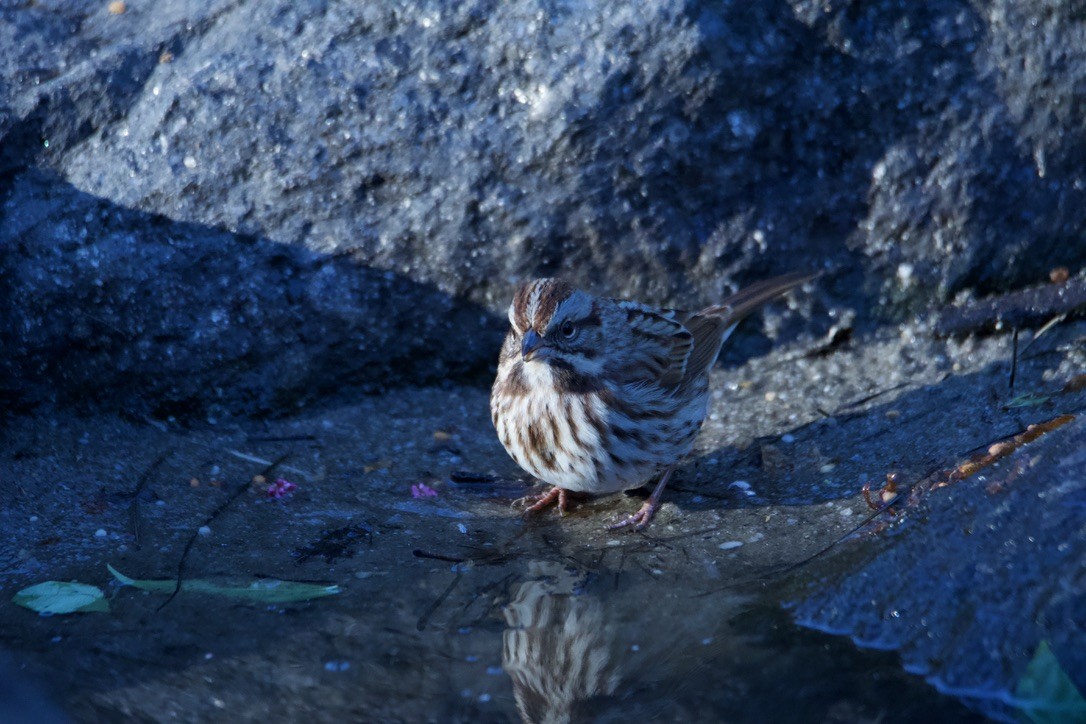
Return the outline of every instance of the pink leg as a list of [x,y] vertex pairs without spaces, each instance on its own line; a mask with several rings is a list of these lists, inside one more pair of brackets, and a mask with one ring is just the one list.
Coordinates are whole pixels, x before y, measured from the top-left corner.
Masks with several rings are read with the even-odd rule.
[[665,471],[649,497],[637,512],[629,516],[624,520],[608,527],[607,530],[616,530],[633,525],[637,531],[641,531],[648,527],[659,505],[663,491],[674,469],[673,465]]
[[568,512],[570,498],[572,497],[568,491],[556,486],[545,493],[537,496],[527,496],[514,501],[513,506],[527,505],[523,515],[526,517],[542,511],[556,503],[560,514]]

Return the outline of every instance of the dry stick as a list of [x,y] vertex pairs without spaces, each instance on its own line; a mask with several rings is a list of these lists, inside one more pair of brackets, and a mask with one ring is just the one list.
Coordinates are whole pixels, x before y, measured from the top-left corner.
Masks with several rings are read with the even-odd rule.
[[[988,453],[982,460],[966,460],[948,472],[948,481],[958,481],[972,476],[982,469],[996,462],[1046,434],[1067,424],[1075,419],[1075,415],[1063,414],[1041,423],[1034,424],[1012,436],[1001,438],[1002,442],[990,444]],[[914,483],[905,488],[894,498],[883,505],[850,530],[813,554],[781,569],[759,575],[754,580],[762,580],[790,572],[809,563],[824,554],[847,538],[853,535],[914,490],[918,485],[933,478],[944,467],[940,465],[932,468]],[[709,595],[734,587],[737,582],[732,582],[729,586],[710,590],[694,596],[695,598]]]
[[135,547],[138,551],[141,547],[140,520],[140,512],[139,507],[140,497],[146,485],[157,470],[174,452],[176,448],[170,448],[155,459],[140,477],[134,490],[131,494],[132,498],[130,506],[130,521]]
[[463,575],[458,566],[455,577],[446,589],[420,617],[416,625],[417,630],[421,632],[427,627],[430,618],[445,601],[460,581]]
[[902,382],[892,386],[875,392],[850,402],[844,404],[837,408],[832,416],[838,415],[845,411],[858,407],[877,398],[907,386],[908,382]]
[[1013,392],[1015,385],[1019,354],[1019,347],[1018,343],[1019,337],[1019,331],[1016,326],[1013,333],[1013,342],[1012,363],[1010,371],[1009,384],[1009,389]]
[[[198,528],[187,541],[178,564],[174,589],[166,601],[157,608],[159,612],[174,599],[180,591],[189,553],[200,534]],[[251,483],[247,481],[238,486],[238,488],[207,517],[200,527],[208,526],[245,492],[250,488]],[[283,462],[290,457],[289,451],[272,462],[259,475],[267,477]]]
[[1055,316],[1043,325],[1033,336],[1030,341],[1026,343],[1021,352],[1024,355],[1027,350],[1044,334],[1058,324],[1065,320],[1069,314],[1063,313]]
[[896,497],[876,510],[854,527],[814,553],[796,562],[777,569],[768,571],[743,580],[729,582],[726,586],[716,588],[691,596],[693,598],[700,598],[724,591],[733,590],[736,586],[765,580],[785,574],[804,566],[825,554],[843,541],[856,533],[888,509],[903,496],[924,480],[938,472],[942,466],[936,466],[927,474],[904,490]]

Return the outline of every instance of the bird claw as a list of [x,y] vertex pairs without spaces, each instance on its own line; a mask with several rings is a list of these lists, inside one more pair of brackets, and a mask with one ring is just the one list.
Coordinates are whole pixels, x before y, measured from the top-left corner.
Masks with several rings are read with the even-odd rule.
[[551,506],[556,504],[560,515],[565,515],[569,506],[569,492],[559,487],[553,487],[548,491],[540,495],[529,495],[513,501],[512,506],[517,507],[526,506],[523,513],[523,517],[529,517],[534,514],[542,511]]
[[636,513],[617,523],[607,527],[607,531],[615,531],[626,527],[633,526],[636,531],[642,531],[646,529],[651,522],[658,507],[658,503],[651,500],[647,500]]

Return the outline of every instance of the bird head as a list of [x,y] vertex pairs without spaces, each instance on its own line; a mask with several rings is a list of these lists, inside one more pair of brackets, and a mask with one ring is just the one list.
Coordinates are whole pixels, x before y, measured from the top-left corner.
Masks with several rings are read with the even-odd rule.
[[539,363],[559,367],[566,367],[581,373],[592,373],[599,369],[598,357],[603,351],[602,321],[597,300],[587,293],[573,289],[568,283],[558,279],[548,278],[526,282],[517,292],[510,306],[508,316],[523,363]]

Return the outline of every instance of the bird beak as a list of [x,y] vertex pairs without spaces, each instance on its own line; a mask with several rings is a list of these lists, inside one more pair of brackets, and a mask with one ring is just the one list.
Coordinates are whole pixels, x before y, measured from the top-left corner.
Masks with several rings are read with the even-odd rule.
[[536,358],[543,358],[548,350],[543,340],[534,330],[530,329],[523,335],[522,346],[522,359],[525,363]]

